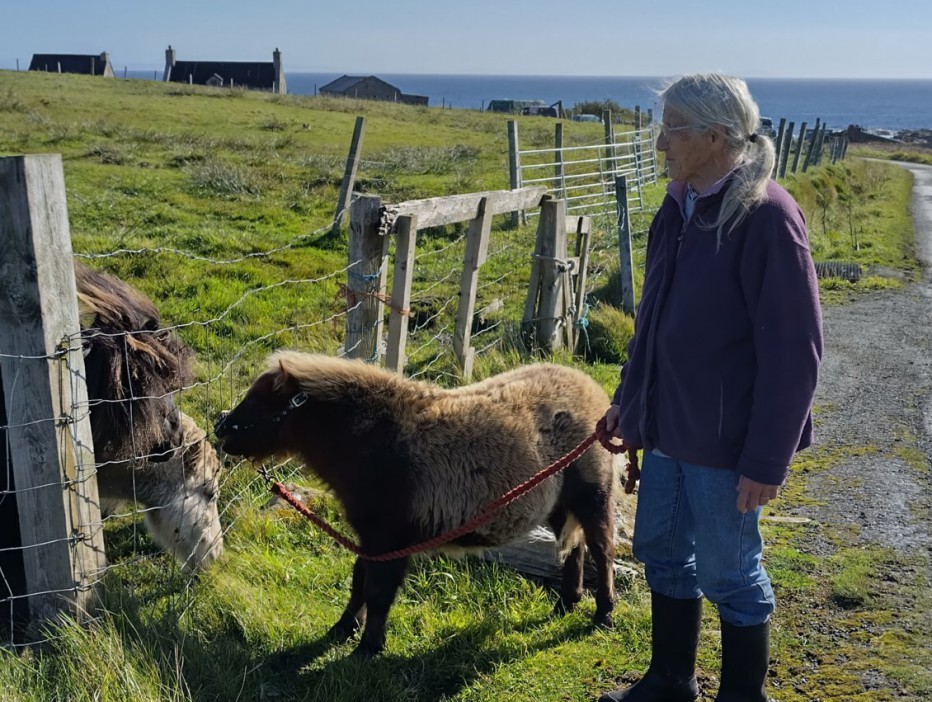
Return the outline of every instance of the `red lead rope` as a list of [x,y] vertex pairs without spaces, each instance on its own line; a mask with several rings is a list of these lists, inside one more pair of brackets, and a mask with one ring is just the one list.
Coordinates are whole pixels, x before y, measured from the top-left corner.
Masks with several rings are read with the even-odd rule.
[[612,436],[606,432],[604,417],[597,423],[596,430],[566,455],[488,505],[470,520],[458,527],[424,542],[401,549],[375,555],[365,554],[358,545],[340,533],[295,497],[281,482],[271,481],[270,491],[287,502],[341,545],[361,558],[371,561],[390,561],[432,549],[468,533],[491,520],[497,512],[553,475],[561,471],[578,459],[597,439],[605,449],[613,453],[628,452],[629,463],[624,489],[627,494],[631,494],[640,475],[636,450],[621,444],[612,444]]

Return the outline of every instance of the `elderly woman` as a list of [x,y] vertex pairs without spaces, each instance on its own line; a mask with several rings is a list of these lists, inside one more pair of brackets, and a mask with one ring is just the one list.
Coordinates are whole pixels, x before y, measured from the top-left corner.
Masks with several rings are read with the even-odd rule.
[[775,147],[769,138],[756,134],[760,113],[743,80],[712,74],[684,76],[661,92],[662,122],[656,148],[664,153],[672,182],[649,231],[643,294],[620,383],[606,417],[609,430],[644,452],[634,534],[634,554],[643,564],[652,596],[652,659],[646,675],[632,687],[604,694],[602,702],[691,701],[699,696],[695,671],[703,595],[717,606],[721,623],[722,669],[717,701],[766,700],[764,685],[769,659],[769,624],[775,602],[770,580],[762,565],[761,508],[777,496],[795,452],[811,445],[811,409],[822,351],[821,317],[817,286],[803,215],[793,198],[771,178]]

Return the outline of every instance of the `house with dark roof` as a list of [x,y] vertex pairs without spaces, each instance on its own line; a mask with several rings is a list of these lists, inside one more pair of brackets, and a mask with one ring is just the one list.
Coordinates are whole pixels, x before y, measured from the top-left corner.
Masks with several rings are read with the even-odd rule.
[[29,71],[38,71],[92,75],[108,77],[114,77],[113,71],[108,52],[103,52],[98,55],[52,54],[33,54],[29,67]]
[[196,61],[179,61],[176,57],[176,52],[170,45],[166,51],[166,61],[163,81],[220,87],[241,87],[259,90],[265,90],[280,94],[287,94],[287,89],[281,51],[277,48],[273,51],[273,62]]
[[353,76],[345,75],[319,88],[319,94],[362,99],[370,99],[396,102],[414,105],[428,105],[428,97],[403,93],[396,87],[374,76]]

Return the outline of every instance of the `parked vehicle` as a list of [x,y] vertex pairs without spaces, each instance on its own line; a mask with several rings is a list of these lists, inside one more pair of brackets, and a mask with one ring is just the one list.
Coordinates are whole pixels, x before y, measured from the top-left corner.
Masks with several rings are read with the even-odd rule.
[[596,115],[588,114],[576,114],[572,116],[572,121],[580,122],[584,122],[601,123],[602,121],[600,117]]
[[531,105],[523,107],[521,110],[521,115],[533,115],[560,118],[564,117],[562,105],[562,101],[558,101],[548,106],[544,105]]
[[760,117],[760,124],[757,130],[758,134],[772,138],[776,137],[776,130],[774,129],[773,120],[768,117]]

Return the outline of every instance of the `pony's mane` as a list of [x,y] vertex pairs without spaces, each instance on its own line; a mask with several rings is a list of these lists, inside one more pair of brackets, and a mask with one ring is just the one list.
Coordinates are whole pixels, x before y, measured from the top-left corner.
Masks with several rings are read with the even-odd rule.
[[74,266],[83,340],[87,343],[107,348],[114,357],[125,351],[131,354],[131,362],[123,364],[135,378],[164,379],[167,390],[176,390],[191,381],[190,350],[173,332],[160,328],[161,320],[157,308],[147,297],[118,278],[94,270],[76,260]]
[[172,394],[192,382],[191,349],[172,330],[161,328],[158,310],[146,296],[117,278],[94,270],[76,260],[74,265],[83,345],[88,381],[88,396],[92,404],[91,420],[96,453],[108,460],[117,460],[164,450],[174,439],[173,422],[177,423],[177,409]]
[[302,390],[310,392],[320,399],[339,399],[353,392],[358,396],[370,393],[399,395],[412,402],[436,394],[439,390],[429,385],[401,377],[391,372],[363,361],[337,358],[321,354],[313,354],[284,350],[273,353],[268,359],[267,370],[275,375],[274,381],[276,388],[280,388],[289,378],[294,380]]

